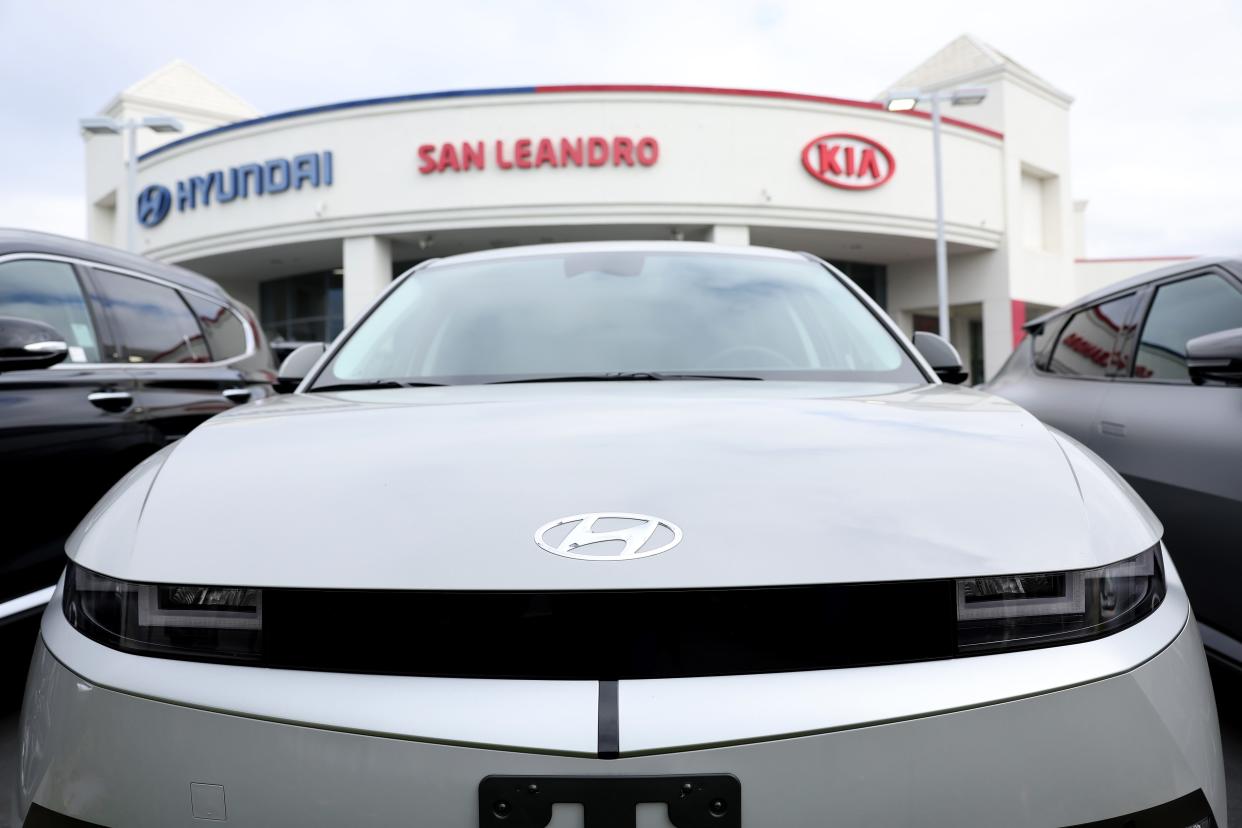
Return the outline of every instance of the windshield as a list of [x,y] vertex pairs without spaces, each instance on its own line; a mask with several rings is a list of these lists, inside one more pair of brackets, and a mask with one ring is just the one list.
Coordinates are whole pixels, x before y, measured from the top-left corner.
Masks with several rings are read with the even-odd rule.
[[832,273],[813,261],[764,256],[640,251],[569,252],[432,266],[411,275],[355,330],[311,388],[400,382],[438,384],[547,380],[715,378],[845,380],[915,383],[926,380],[886,328]]

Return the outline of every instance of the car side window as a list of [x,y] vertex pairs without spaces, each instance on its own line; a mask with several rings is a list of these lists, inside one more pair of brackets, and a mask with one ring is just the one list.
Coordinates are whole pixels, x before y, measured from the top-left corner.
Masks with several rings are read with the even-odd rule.
[[72,266],[64,262],[30,259],[0,263],[0,315],[37,321],[49,325],[59,332],[69,348],[68,362],[92,363],[101,361],[99,341],[82,290]]
[[1161,285],[1157,289],[1141,333],[1133,375],[1135,379],[1191,383],[1186,363],[1186,344],[1190,340],[1203,335],[1242,327],[1242,293],[1218,274],[1205,274],[1188,279]]
[[1046,321],[1035,331],[1030,334],[1032,341],[1032,352],[1036,367],[1042,369],[1046,368],[1052,347],[1056,340],[1056,335],[1060,330],[1065,321],[1065,316],[1058,316]]
[[213,359],[218,361],[231,359],[243,355],[247,349],[247,339],[243,322],[234,311],[225,305],[190,293],[182,294],[197,317],[204,334]]
[[99,285],[103,303],[116,329],[130,363],[193,363],[211,361],[203,334],[194,316],[178,291],[156,283],[106,270],[94,269],[91,274]]
[[1136,301],[1136,294],[1130,294],[1088,307],[1073,314],[1061,332],[1046,368],[1049,372],[1059,375],[1103,379],[1124,366],[1124,359],[1118,350],[1131,326],[1130,320]]

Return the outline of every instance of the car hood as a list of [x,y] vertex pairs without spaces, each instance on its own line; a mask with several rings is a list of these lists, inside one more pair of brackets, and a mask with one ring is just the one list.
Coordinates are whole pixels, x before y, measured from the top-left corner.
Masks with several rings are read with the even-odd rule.
[[[904,389],[879,385],[704,381],[475,386],[296,395],[267,400],[215,418],[135,470],[91,514],[69,542],[70,557],[99,572],[138,581],[301,587],[461,590],[674,588],[904,580],[1085,568],[1128,557],[1157,541],[1160,526],[1127,486],[1085,449],[1051,431],[1019,407],[986,394],[941,385]],[[685,533],[679,545],[662,554],[629,561],[581,561],[551,554],[534,543],[536,529],[557,518],[592,512],[642,513],[672,521]]]

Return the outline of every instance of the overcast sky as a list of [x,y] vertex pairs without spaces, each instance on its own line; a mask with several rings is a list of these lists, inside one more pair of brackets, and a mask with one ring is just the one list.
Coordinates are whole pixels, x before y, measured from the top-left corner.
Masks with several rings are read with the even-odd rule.
[[576,83],[656,83],[756,87],[868,99],[958,35],[971,31],[1076,98],[1072,110],[1073,196],[1088,199],[1088,254],[1099,257],[1242,251],[1242,1],[1186,0],[1156,4],[1125,0],[967,0],[909,1],[643,0],[454,0],[450,2],[396,2],[284,0],[187,2],[180,0],[0,0],[0,224],[84,235],[83,154],[75,119],[97,112],[116,93],[172,59],[182,58],[265,113],[345,99],[476,86]]

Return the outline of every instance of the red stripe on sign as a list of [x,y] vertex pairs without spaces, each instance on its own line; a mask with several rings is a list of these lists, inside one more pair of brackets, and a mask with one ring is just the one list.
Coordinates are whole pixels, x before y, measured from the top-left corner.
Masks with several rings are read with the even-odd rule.
[[[803,101],[875,110],[884,110],[884,105],[879,102],[769,90],[670,85],[579,84],[537,86],[533,88],[536,93],[613,92],[635,92],[737,96]],[[942,122],[1003,140],[1004,133],[951,117],[942,117]],[[913,110],[891,114],[930,120],[930,113]]]

